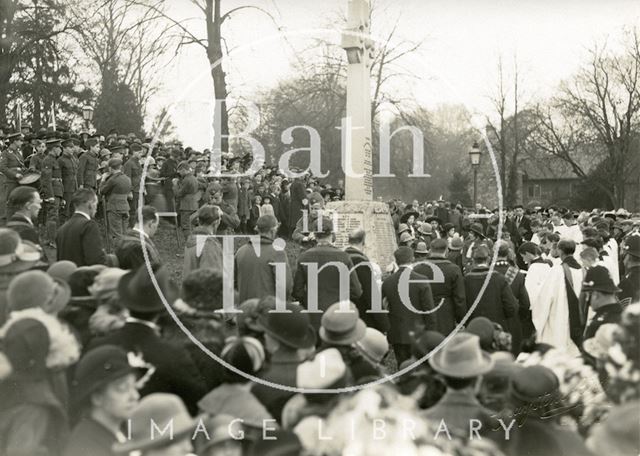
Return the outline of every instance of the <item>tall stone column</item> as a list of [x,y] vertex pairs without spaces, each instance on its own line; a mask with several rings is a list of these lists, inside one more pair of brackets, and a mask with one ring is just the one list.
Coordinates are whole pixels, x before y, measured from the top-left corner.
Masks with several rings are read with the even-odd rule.
[[347,27],[342,36],[342,46],[345,50],[348,62],[346,115],[342,123],[343,168],[345,173],[345,201],[327,203],[327,208],[335,213],[337,222],[335,246],[347,247],[349,233],[361,227],[366,232],[365,253],[371,261],[377,264],[383,269],[393,261],[393,253],[397,246],[394,226],[386,203],[373,201],[372,156],[372,136],[370,68],[372,60],[373,42],[370,38],[370,0],[349,0],[348,6]]

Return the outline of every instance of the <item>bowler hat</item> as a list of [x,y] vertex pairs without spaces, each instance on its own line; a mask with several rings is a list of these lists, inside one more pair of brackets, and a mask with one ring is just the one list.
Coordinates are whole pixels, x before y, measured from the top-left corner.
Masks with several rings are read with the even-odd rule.
[[[156,289],[146,265],[142,265],[136,270],[132,270],[121,277],[118,283],[119,302],[129,310],[144,313],[157,313],[161,311],[165,308],[163,300]],[[153,274],[162,294],[170,305],[177,298],[177,291],[175,286],[171,281],[169,272],[165,267],[156,265],[153,269]]]
[[316,334],[314,329],[310,324],[308,314],[302,313],[302,309],[297,305],[288,303],[286,306],[286,313],[282,312],[269,312],[260,316],[258,320],[265,333],[287,346],[293,348],[310,348],[316,345]]
[[620,290],[613,281],[608,270],[605,266],[597,265],[588,269],[585,275],[582,286],[582,291],[599,291],[604,293],[613,294],[620,292]]
[[22,310],[30,308],[40,307],[49,313],[56,314],[66,306],[71,296],[69,285],[60,279],[56,279],[39,270],[32,270],[23,272],[12,279],[7,290],[7,300],[10,311]]
[[[155,393],[147,396],[142,399],[130,419],[130,438],[124,442],[115,443],[112,447],[112,451],[116,453],[129,453],[136,450],[144,450],[172,445],[188,437],[197,425],[197,421],[190,416],[182,400],[176,395],[164,393]],[[150,426],[152,422],[156,424],[158,429],[164,429],[168,426],[172,427],[173,433],[166,432],[156,435],[152,435]]]
[[487,373],[493,368],[494,362],[489,354],[481,350],[480,345],[480,340],[477,335],[466,333],[458,333],[452,337],[442,349],[429,359],[429,363],[434,370],[445,376],[457,378],[472,378]]
[[640,257],[640,235],[630,235],[625,241],[622,249],[625,254],[630,255],[636,257]]
[[359,313],[354,304],[348,301],[342,301],[333,304],[328,308],[322,316],[321,325],[319,332],[320,337],[324,342],[334,345],[350,345],[362,339],[365,335],[366,329],[366,325],[359,317]]
[[80,360],[75,369],[75,374],[72,383],[72,397],[76,404],[80,404],[92,394],[111,382],[131,373],[139,373],[138,370],[129,364],[128,355],[122,348],[114,345],[103,345],[88,351]]
[[462,249],[464,245],[464,241],[463,240],[460,236],[456,235],[454,237],[449,240],[449,250],[458,251]]

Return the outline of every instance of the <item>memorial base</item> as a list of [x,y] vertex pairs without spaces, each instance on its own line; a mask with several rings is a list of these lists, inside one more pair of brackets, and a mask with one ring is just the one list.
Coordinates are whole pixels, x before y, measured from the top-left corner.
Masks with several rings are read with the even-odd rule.
[[348,247],[348,235],[359,228],[363,228],[366,234],[364,253],[368,256],[369,260],[378,264],[383,271],[394,259],[393,254],[397,247],[395,231],[387,204],[383,202],[369,201],[337,201],[327,203],[326,209],[335,213],[336,229],[335,245],[340,248]]

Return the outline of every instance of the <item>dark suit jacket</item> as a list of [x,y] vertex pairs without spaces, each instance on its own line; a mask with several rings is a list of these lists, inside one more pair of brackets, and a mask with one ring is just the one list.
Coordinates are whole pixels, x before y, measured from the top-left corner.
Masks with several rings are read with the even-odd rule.
[[[348,255],[356,268],[355,271],[362,287],[362,295],[353,302],[358,309],[361,318],[367,325],[384,333],[388,332],[389,326],[388,315],[384,313],[367,313],[367,311],[372,309],[372,282],[375,283],[372,270],[367,264],[369,260],[363,252],[353,247],[349,247],[344,250]],[[363,265],[358,267],[361,263]]]
[[6,227],[11,229],[18,233],[22,240],[26,240],[38,245],[40,244],[39,236],[36,229],[33,224],[28,221],[25,217],[15,212],[10,218],[7,223]]
[[[115,254],[118,259],[119,267],[125,269],[135,270],[145,263],[145,259],[142,244],[140,240],[140,232],[130,229],[122,237],[116,249]],[[152,240],[148,237],[144,236],[146,247],[150,262],[154,265],[158,265],[162,263],[159,252]]]
[[[461,321],[467,311],[465,295],[465,286],[461,270],[449,260],[445,258],[428,258],[427,260],[442,271],[445,280],[441,283],[434,282],[430,284],[434,303],[436,307],[443,298],[443,305],[435,312],[437,323],[437,330],[446,336],[456,327],[457,322]],[[419,264],[414,267],[414,271],[430,279],[434,280],[434,270],[427,264]]]
[[[412,340],[410,332],[418,333],[421,327],[427,330],[436,330],[436,313],[420,314],[415,312],[410,309],[402,302],[398,287],[401,276],[408,266],[402,266],[399,270],[387,278],[382,284],[382,296],[388,300],[388,307],[390,328],[387,335],[390,344],[410,344]],[[433,310],[434,305],[430,285],[426,283],[415,282],[408,284],[408,292],[411,305],[419,311]],[[419,280],[429,280],[412,270],[409,277],[410,281]]]
[[75,213],[58,231],[56,237],[57,257],[57,261],[66,260],[72,261],[79,266],[86,266],[106,263],[106,255],[102,246],[102,240],[99,227],[95,220],[88,220],[83,214]]
[[495,266],[495,270],[503,275],[508,281],[511,280],[510,287],[518,304],[517,311],[517,315],[509,318],[509,328],[504,328],[512,333],[512,341],[513,353],[517,355],[520,351],[521,344],[522,340],[530,337],[535,330],[532,320],[530,301],[525,285],[525,276],[523,272],[519,271],[513,276],[514,270],[510,269],[510,265],[505,261],[498,261]]
[[194,415],[197,411],[197,403],[206,393],[205,381],[186,349],[181,346],[165,341],[148,326],[137,322],[127,322],[123,327],[103,337],[93,340],[87,349],[108,344],[119,346],[128,352],[140,353],[145,361],[155,367],[155,371],[148,381],[140,391],[142,396],[159,392],[175,394],[181,398],[189,410]]
[[[318,309],[322,312],[310,312],[309,314],[312,325],[318,330],[322,314],[329,306],[340,301],[340,272],[336,266],[326,264],[330,262],[342,263],[352,270],[353,264],[348,254],[332,245],[322,245],[311,248],[299,255],[292,294],[307,309],[309,304],[308,297],[317,297]],[[349,284],[348,297],[353,301],[362,295],[362,288],[354,269],[349,275]],[[317,289],[309,289],[307,264],[317,265]]]
[[[498,272],[494,271],[491,276],[485,290],[473,312],[470,318],[472,319],[476,317],[483,316],[499,324],[504,328],[508,330],[508,320],[517,314],[517,303],[512,291],[504,276]],[[485,280],[488,274],[488,267],[473,268],[464,278],[467,308],[471,307],[478,296]]]
[[490,410],[485,408],[473,395],[463,391],[457,391],[449,389],[437,404],[423,412],[422,416],[429,421],[438,425],[443,419],[448,429],[452,431],[460,432],[464,435],[468,435],[469,429],[469,420],[474,419],[480,420],[484,428],[492,428],[489,424],[493,422],[492,417],[494,413]]
[[626,271],[626,275],[620,282],[618,286],[622,291],[618,295],[618,299],[622,301],[630,299],[630,302],[638,302],[640,299],[640,266],[634,266]]

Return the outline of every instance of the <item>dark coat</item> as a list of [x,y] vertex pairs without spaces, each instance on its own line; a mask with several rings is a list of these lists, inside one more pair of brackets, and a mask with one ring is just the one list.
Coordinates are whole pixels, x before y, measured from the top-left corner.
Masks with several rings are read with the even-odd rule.
[[[410,344],[413,339],[409,333],[418,333],[422,327],[427,330],[436,330],[436,313],[420,314],[416,313],[410,309],[402,302],[398,287],[401,275],[408,268],[405,264],[396,272],[387,278],[382,284],[382,297],[387,299],[390,328],[387,334],[387,338],[391,344]],[[412,282],[429,279],[413,271],[409,275],[408,292],[411,305],[419,311],[423,312],[434,309],[431,287],[428,283]]]
[[521,271],[517,270],[506,261],[496,261],[495,271],[501,273],[509,283],[514,296],[518,304],[517,315],[509,318],[509,327],[504,329],[511,333],[512,337],[512,351],[516,354],[520,352],[522,340],[531,337],[535,329],[531,316],[531,309],[529,297],[525,285],[525,274]]
[[56,157],[48,153],[43,159],[41,169],[41,174],[40,185],[42,197],[46,199],[56,196],[61,198],[63,195],[62,176],[59,164]]
[[198,185],[197,180],[193,174],[186,174],[178,183],[177,190],[175,194],[179,211],[188,211],[192,212],[198,210]]
[[290,213],[289,217],[290,223],[297,222],[302,216],[302,211],[304,207],[303,201],[306,197],[306,189],[304,184],[301,180],[296,180],[291,184],[290,191]]
[[[274,250],[273,240],[266,237],[261,236],[259,242],[259,249],[260,255],[257,254],[251,241],[239,248],[235,256],[235,265],[234,269],[236,286],[239,294],[239,303],[249,299],[276,295],[276,285],[284,288],[287,299],[290,296],[293,284],[292,274],[285,251]],[[276,284],[276,265],[284,268],[284,277],[278,279],[286,282]]]
[[77,180],[78,166],[78,159],[72,154],[66,154],[64,153],[57,159],[60,167],[62,179],[64,193],[74,193],[78,188]]
[[75,213],[58,231],[56,237],[57,257],[57,261],[66,260],[73,261],[78,266],[86,266],[106,263],[106,256],[103,246],[99,227],[95,220],[88,220],[83,214]]
[[[118,259],[119,267],[123,269],[135,270],[145,263],[143,248],[140,238],[140,232],[130,229],[120,238],[119,243],[116,249],[115,254]],[[157,265],[161,264],[161,258],[158,250],[152,240],[148,236],[144,235],[143,236],[149,260],[152,265]]]
[[[362,295],[362,288],[355,270],[353,270],[353,264],[348,254],[332,245],[322,245],[311,248],[299,255],[295,275],[292,295],[307,309],[309,305],[308,297],[317,298],[317,308],[321,312],[310,312],[309,315],[312,323],[317,330],[320,326],[321,315],[329,306],[340,301],[340,272],[337,267],[330,265],[323,268],[326,263],[333,262],[342,263],[350,270],[348,298],[354,301]],[[308,264],[313,264],[317,266],[317,290],[308,289]]]
[[117,442],[117,438],[111,431],[101,424],[90,417],[85,417],[76,425],[72,432],[64,452],[64,456],[85,456],[89,454],[93,456],[113,456],[114,454],[111,450],[112,445]]
[[620,323],[622,310],[622,306],[618,303],[614,303],[602,307],[596,310],[591,321],[587,327],[586,327],[583,340],[585,340],[594,337],[599,327],[608,323]]
[[77,181],[79,186],[88,187],[94,189],[97,187],[97,179],[99,164],[99,160],[97,156],[91,152],[87,151],[80,156],[78,163],[78,168]]
[[132,156],[123,166],[123,171],[126,176],[130,179],[133,192],[139,192],[140,188],[140,182],[142,174],[142,167],[139,160]]
[[618,286],[622,291],[618,294],[618,298],[621,302],[630,298],[630,302],[636,302],[640,301],[640,265],[628,269],[624,278],[620,282]]
[[19,151],[14,152],[10,149],[6,149],[2,154],[0,161],[0,173],[4,174],[6,178],[7,182],[11,182],[17,184],[16,174],[22,173],[25,166],[21,155]]
[[103,337],[93,340],[88,349],[103,345],[110,344],[121,347],[128,352],[140,353],[145,361],[155,366],[155,371],[149,380],[140,391],[141,396],[159,392],[175,394],[181,398],[189,410],[194,415],[197,411],[197,402],[207,393],[203,377],[185,348],[166,341],[150,327],[141,323],[128,321],[123,327]]
[[11,229],[18,233],[22,240],[26,240],[38,245],[40,244],[39,236],[37,230],[34,225],[32,221],[27,219],[26,217],[18,213],[14,213],[10,218],[7,223],[6,227]]
[[[491,275],[485,291],[471,315],[470,319],[481,316],[483,316],[499,324],[504,328],[509,329],[508,320],[516,315],[518,304],[508,283],[503,275],[495,271]],[[471,308],[479,294],[488,274],[488,267],[474,267],[464,278],[467,304],[467,308]]]
[[422,417],[438,426],[443,420],[449,430],[462,433],[464,435],[468,434],[469,428],[469,421],[472,419],[480,420],[484,428],[490,428],[487,424],[492,422],[492,415],[495,413],[486,408],[470,393],[463,391],[448,390],[439,402],[422,413]]
[[[293,354],[278,351],[273,354],[267,367],[258,376],[262,379],[275,384],[293,387],[297,387],[297,368],[300,362]],[[256,383],[252,388],[252,392],[257,399],[263,404],[272,417],[281,422],[282,411],[286,403],[295,393],[285,390],[273,388],[265,385]]]
[[[445,336],[455,329],[457,323],[462,320],[467,311],[467,307],[465,295],[465,286],[461,270],[446,258],[437,258],[431,257],[426,260],[441,270],[444,277],[443,283],[434,282],[430,283],[434,304],[436,306],[443,300],[440,308],[435,312],[437,323],[437,330]],[[434,279],[434,270],[427,264],[418,264],[414,266],[414,271],[432,280]]]
[[110,176],[101,184],[100,189],[101,194],[106,197],[106,210],[108,211],[122,213],[128,213],[130,209],[128,198],[132,190],[131,180],[126,175],[119,171]]
[[[384,333],[388,332],[389,326],[388,314],[384,313],[367,313],[367,311],[372,309],[372,283],[376,284],[373,270],[365,264],[371,262],[364,253],[354,247],[349,246],[345,250],[354,265],[356,273],[362,287],[362,295],[353,302],[358,309],[361,318],[367,325]],[[361,263],[363,265],[358,267]]]

